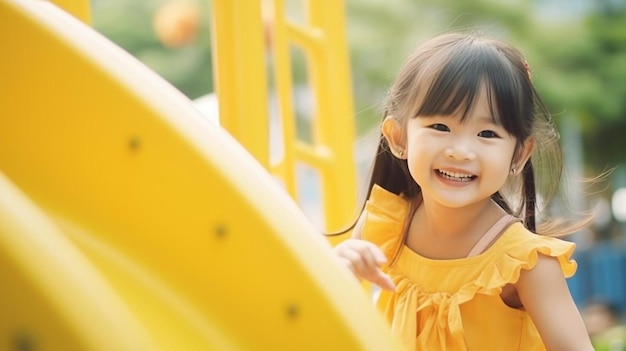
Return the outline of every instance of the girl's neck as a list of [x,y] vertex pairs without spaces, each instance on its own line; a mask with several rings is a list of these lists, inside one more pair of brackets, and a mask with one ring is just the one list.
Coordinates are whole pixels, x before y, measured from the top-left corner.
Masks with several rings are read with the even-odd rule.
[[489,199],[461,208],[449,208],[427,199],[423,199],[421,204],[414,215],[413,222],[418,223],[418,227],[431,237],[448,238],[454,239],[460,236],[472,236],[472,234],[481,235],[505,213],[496,203]]
[[489,199],[461,209],[447,208],[428,201],[422,201],[410,221],[405,243],[413,251],[425,257],[433,259],[455,259],[467,257],[467,255],[488,229],[492,227],[498,219],[502,217],[505,213],[497,204]]

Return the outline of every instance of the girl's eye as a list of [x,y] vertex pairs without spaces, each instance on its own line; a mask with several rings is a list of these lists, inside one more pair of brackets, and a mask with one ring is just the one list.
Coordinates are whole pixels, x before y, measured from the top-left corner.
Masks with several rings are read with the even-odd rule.
[[496,132],[488,130],[486,130],[478,133],[479,138],[480,137],[489,138],[498,138],[499,136]]
[[451,130],[446,126],[447,125],[437,123],[430,126],[430,128],[434,129],[438,131],[447,132]]

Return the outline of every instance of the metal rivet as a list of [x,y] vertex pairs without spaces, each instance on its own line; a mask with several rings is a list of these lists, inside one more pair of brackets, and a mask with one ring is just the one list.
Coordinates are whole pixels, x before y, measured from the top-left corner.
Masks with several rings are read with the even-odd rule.
[[299,307],[295,304],[291,304],[287,306],[287,311],[286,309],[287,317],[290,319],[294,319],[298,317],[300,313],[300,311]]
[[15,334],[13,341],[13,350],[18,351],[32,351],[36,350],[36,345],[34,339],[30,333],[22,331]]
[[141,144],[141,140],[136,136],[134,136],[130,138],[129,142],[129,146],[131,150],[137,150],[140,148]]
[[228,232],[227,228],[223,225],[220,224],[215,227],[215,231],[214,231],[217,238],[223,238],[227,236]]

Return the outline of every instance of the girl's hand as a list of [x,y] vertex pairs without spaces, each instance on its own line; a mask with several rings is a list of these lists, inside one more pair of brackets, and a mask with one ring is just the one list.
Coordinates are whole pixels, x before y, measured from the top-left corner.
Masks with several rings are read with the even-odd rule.
[[348,239],[335,246],[334,251],[342,262],[358,277],[369,281],[377,285],[383,289],[394,291],[395,286],[390,277],[382,272],[379,267],[388,261],[382,251],[374,243],[359,239]]

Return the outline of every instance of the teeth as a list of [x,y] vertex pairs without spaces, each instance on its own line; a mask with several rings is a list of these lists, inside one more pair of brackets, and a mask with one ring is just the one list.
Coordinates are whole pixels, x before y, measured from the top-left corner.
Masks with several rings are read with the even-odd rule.
[[445,178],[458,181],[469,181],[473,179],[475,177],[471,174],[467,174],[463,173],[453,172],[445,170],[439,170],[439,173],[442,174]]

